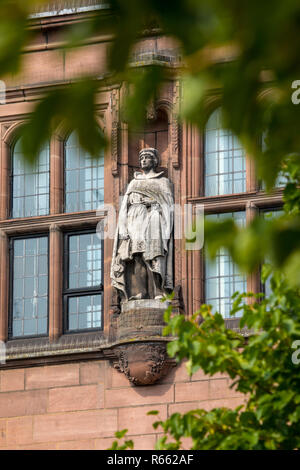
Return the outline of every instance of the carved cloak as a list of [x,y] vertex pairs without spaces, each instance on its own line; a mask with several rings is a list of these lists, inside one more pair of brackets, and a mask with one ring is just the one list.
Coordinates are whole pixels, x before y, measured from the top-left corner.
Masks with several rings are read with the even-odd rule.
[[126,261],[132,259],[134,253],[143,253],[143,259],[149,268],[160,275],[162,289],[173,290],[173,240],[174,204],[172,186],[168,178],[162,176],[163,172],[148,176],[137,171],[128,187],[120,208],[118,224],[115,236],[111,267],[112,286],[123,292],[127,300],[127,295],[125,287]]

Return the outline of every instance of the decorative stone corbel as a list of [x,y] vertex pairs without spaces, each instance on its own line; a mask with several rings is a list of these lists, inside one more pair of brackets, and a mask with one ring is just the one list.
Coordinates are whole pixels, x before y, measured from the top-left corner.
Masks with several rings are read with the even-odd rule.
[[[113,362],[114,367],[120,372],[125,374],[129,381],[135,385],[149,385],[153,384],[166,375],[170,368],[174,366],[175,362],[169,358],[166,348],[170,338],[164,337],[162,333],[165,325],[164,320],[164,313],[170,302],[163,302],[153,299],[145,299],[129,301],[122,305],[120,315],[113,311],[111,316],[110,339],[114,341],[113,352],[116,358]],[[181,313],[180,288],[175,288],[176,296],[172,301],[173,313],[177,314]]]
[[161,378],[166,375],[169,370],[174,364],[167,355],[165,342],[143,342],[141,343],[127,344],[116,348],[116,352],[118,359],[114,364],[114,367],[120,372],[124,373],[128,380],[135,385],[151,385]]

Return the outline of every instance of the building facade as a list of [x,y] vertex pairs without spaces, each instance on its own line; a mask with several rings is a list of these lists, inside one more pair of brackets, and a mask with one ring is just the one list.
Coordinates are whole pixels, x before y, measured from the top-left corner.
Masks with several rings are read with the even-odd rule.
[[[35,41],[24,51],[22,73],[6,79],[6,103],[0,106],[1,145],[0,150],[0,339],[6,355],[0,366],[0,449],[106,449],[112,444],[115,431],[126,428],[137,449],[152,449],[160,432],[151,426],[156,416],[146,416],[149,410],[158,410],[163,420],[175,412],[184,412],[198,407],[209,409],[219,406],[236,407],[244,398],[230,387],[230,378],[220,374],[208,378],[200,370],[190,379],[183,364],[168,363],[168,372],[153,384],[136,386],[121,370],[113,319],[117,321],[110,275],[113,238],[98,239],[95,228],[105,216],[109,206],[119,210],[119,201],[138,166],[138,152],[143,147],[156,147],[160,155],[160,167],[173,183],[175,204],[181,207],[188,204],[196,211],[197,204],[203,205],[206,217],[233,217],[243,226],[257,213],[278,209],[281,204],[280,181],[272,196],[262,190],[256,177],[254,164],[235,137],[221,126],[218,92],[211,92],[207,99],[207,125],[202,133],[189,123],[179,123],[178,113],[181,102],[180,57],[173,41],[164,35],[151,35],[141,39],[132,58],[134,64],[156,61],[167,63],[174,70],[174,79],[167,81],[156,100],[147,111],[147,123],[143,132],[131,131],[120,116],[120,103],[125,86],[117,83],[101,88],[97,96],[97,117],[99,126],[111,140],[111,146],[96,161],[81,149],[75,132],[61,123],[41,151],[35,166],[25,164],[21,149],[19,134],[21,126],[44,93],[57,87],[64,87],[81,76],[82,71],[98,78],[105,73],[107,52],[111,39],[110,35],[94,37],[77,50],[64,50],[62,39],[65,28],[92,15],[96,2],[82,2],[86,5],[76,9],[56,6],[32,16],[29,27],[35,30]],[[238,329],[238,319],[229,317],[231,295],[237,290],[259,292],[261,288],[259,272],[247,277],[239,273],[226,253],[220,252],[215,262],[206,261],[203,249],[186,249],[184,236],[174,238],[175,308],[189,317],[205,301],[223,314],[229,326]],[[102,204],[107,209],[96,213]],[[136,343],[143,343],[140,336]]]

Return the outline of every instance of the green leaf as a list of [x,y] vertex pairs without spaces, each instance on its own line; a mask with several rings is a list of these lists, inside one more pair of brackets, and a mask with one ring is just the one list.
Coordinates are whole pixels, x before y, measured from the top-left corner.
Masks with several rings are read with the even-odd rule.
[[102,149],[106,147],[107,143],[102,130],[99,127],[96,119],[95,96],[98,85],[95,81],[87,80],[76,83],[63,89],[58,89],[51,92],[37,105],[33,113],[21,129],[22,143],[22,147],[25,158],[30,162],[33,163],[40,149],[44,143],[48,141],[58,125],[64,123],[65,127],[71,131],[75,130],[78,135],[80,145],[94,157],[99,156]]
[[150,101],[155,98],[164,75],[164,67],[156,65],[152,65],[141,69],[137,69],[127,72],[127,81],[130,85],[128,88],[128,93],[124,97],[121,110],[122,118],[124,121],[128,122],[129,126],[136,131],[141,129],[145,123],[146,115],[146,109]]
[[119,438],[120,439],[124,437],[128,431],[128,429],[122,429],[124,430],[115,432],[115,437]]
[[169,343],[168,342],[167,349],[168,353],[170,357],[174,357],[179,350],[179,345],[177,341],[173,341]]

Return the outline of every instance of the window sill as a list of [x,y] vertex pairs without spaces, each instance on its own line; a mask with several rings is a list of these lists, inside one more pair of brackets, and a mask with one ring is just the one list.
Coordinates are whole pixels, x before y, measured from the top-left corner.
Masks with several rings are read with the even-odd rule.
[[247,337],[251,336],[252,332],[253,331],[246,327],[242,328],[241,329],[239,325],[240,321],[240,318],[226,318],[224,319],[226,328],[234,331],[245,337]]
[[204,197],[203,196],[188,198],[188,202],[194,204],[203,204],[205,207],[205,212],[213,212],[217,211],[220,212],[228,210],[245,210],[250,201],[255,206],[260,207],[264,207],[272,205],[282,205],[282,190],[278,190],[271,194],[266,193],[258,190],[259,191],[251,191],[243,193],[239,193],[228,195],[224,195]]
[[91,332],[63,335],[58,340],[50,342],[49,337],[13,339],[6,342],[6,362],[3,364],[0,363],[0,368],[30,367],[34,365],[50,364],[95,358],[99,359],[103,357],[109,358],[110,354],[109,347],[107,340],[104,336],[103,331]]
[[29,231],[34,232],[43,230],[47,231],[49,229],[50,225],[54,223],[63,229],[65,227],[77,227],[85,224],[95,226],[97,222],[101,219],[101,216],[97,216],[96,211],[85,211],[87,212],[62,214],[54,214],[52,215],[23,218],[8,219],[0,221],[0,229],[9,235],[16,233],[24,233]]

